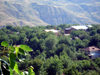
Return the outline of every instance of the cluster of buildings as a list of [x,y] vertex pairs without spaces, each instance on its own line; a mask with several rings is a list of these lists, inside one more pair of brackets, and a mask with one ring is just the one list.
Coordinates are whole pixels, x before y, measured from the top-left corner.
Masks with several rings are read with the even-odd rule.
[[70,31],[77,30],[86,30],[91,27],[93,26],[91,25],[79,25],[75,26],[72,26],[68,28],[65,28],[64,33],[66,34],[70,34],[72,32]]
[[[64,29],[64,34],[69,34],[74,30],[86,30],[91,27],[93,26],[91,25],[75,25],[77,26],[72,26]],[[60,33],[60,30],[52,29],[46,29],[43,31],[48,32],[52,32],[56,34]]]
[[[91,47],[88,47],[81,50],[84,50],[87,55],[92,59],[99,57],[100,57],[100,49],[94,46],[89,46]],[[91,25],[75,25],[77,26],[72,26],[68,28],[65,28],[64,33],[64,35],[70,35],[70,34],[73,30],[77,31],[75,30],[84,30],[85,31],[89,28],[93,26]],[[48,32],[52,32],[57,35],[60,35],[58,34],[62,31],[54,29],[53,29],[47,29],[43,31]]]

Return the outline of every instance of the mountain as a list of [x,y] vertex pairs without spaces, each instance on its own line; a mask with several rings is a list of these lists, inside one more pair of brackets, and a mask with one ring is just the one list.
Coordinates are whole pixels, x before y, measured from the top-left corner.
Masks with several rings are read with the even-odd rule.
[[65,24],[99,24],[100,22],[100,1],[98,0],[0,0],[0,25],[7,25],[5,24],[9,25],[9,24],[17,26],[15,25],[28,25],[32,26],[43,25],[50,25],[48,24],[52,25]]

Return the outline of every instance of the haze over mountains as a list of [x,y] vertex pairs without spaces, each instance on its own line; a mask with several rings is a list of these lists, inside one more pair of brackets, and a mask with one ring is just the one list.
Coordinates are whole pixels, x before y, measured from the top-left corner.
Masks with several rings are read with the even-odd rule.
[[0,0],[0,25],[10,24],[15,25],[29,25],[33,26],[40,25],[49,25],[50,23],[50,25],[67,24],[99,24],[100,22],[100,0]]

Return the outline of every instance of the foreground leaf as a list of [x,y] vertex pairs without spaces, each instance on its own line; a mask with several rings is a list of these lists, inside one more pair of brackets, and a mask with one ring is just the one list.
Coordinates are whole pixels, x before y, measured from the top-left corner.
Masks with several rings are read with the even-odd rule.
[[16,72],[16,73],[20,74],[20,71],[19,71],[17,63],[15,63],[14,69]]
[[10,74],[11,75],[13,75],[13,71],[9,66]]
[[12,46],[7,47],[9,48],[9,52],[14,52],[15,50],[16,49]]
[[33,71],[33,67],[30,67],[28,71],[29,73],[29,75],[35,75],[35,72]]
[[19,47],[15,47],[16,55],[17,57],[19,52]]
[[1,46],[8,47],[9,45],[7,41],[3,41],[1,44]]
[[29,52],[33,50],[29,47],[30,46],[25,45],[20,45],[20,48],[23,49],[23,50]]
[[19,54],[24,55],[25,55],[25,53],[23,49],[19,48]]
[[16,55],[14,53],[10,53],[10,65],[11,69],[13,69],[15,65],[16,59]]

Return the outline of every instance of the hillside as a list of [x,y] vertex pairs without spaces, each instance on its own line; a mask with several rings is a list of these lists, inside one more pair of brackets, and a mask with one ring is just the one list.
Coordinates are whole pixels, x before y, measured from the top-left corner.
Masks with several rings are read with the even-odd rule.
[[17,25],[29,25],[33,26],[40,25],[46,25],[50,24],[54,25],[63,24],[96,24],[100,23],[100,1],[98,0],[91,0],[87,1],[81,0],[0,0],[0,25],[4,25],[7,24],[7,25],[11,24],[16,26]]

